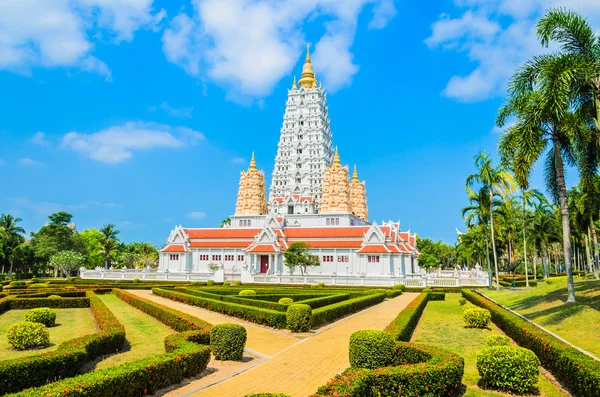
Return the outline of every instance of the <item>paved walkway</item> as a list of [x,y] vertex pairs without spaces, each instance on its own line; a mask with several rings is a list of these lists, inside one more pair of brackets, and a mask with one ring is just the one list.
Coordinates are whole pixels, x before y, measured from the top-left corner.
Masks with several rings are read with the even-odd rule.
[[[319,331],[314,335],[302,340],[260,327],[244,325],[248,331],[247,347],[260,353],[279,349],[281,351],[268,359],[245,371],[191,395],[195,397],[241,397],[250,393],[268,392],[289,394],[294,397],[304,397],[313,394],[317,389],[349,366],[348,345],[350,335],[357,330],[370,329],[384,329],[396,316],[400,311],[418,295],[417,293],[405,293],[400,296],[338,321]],[[181,303],[150,295],[145,291],[135,291],[136,294],[196,316],[214,324],[221,322],[237,322],[235,319],[192,307]],[[281,349],[281,344],[290,343],[288,347]],[[272,348],[273,343],[277,345],[277,349]]]

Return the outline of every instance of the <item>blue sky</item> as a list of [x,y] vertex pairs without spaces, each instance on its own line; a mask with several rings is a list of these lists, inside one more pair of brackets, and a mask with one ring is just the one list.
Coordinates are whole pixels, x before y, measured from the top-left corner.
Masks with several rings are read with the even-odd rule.
[[[473,171],[473,157],[481,148],[495,154],[499,132],[493,124],[510,73],[526,58],[542,51],[535,39],[533,24],[546,6],[562,5],[577,9],[577,0],[463,0],[427,2],[380,0],[174,0],[31,0],[0,2],[0,176],[0,211],[20,216],[27,231],[36,231],[53,211],[71,211],[79,230],[115,223],[124,241],[145,240],[161,246],[174,224],[192,227],[212,227],[234,212],[239,172],[246,167],[253,150],[269,185],[287,92],[295,75],[300,75],[305,43],[312,43],[315,72],[327,91],[332,130],[344,164],[357,165],[360,178],[366,180],[371,220],[400,220],[402,228],[454,244],[455,228],[463,225],[459,213],[466,202],[464,178]],[[600,26],[600,5],[594,0],[580,0],[581,8],[595,26]],[[533,177],[533,184],[542,188],[539,170]]]

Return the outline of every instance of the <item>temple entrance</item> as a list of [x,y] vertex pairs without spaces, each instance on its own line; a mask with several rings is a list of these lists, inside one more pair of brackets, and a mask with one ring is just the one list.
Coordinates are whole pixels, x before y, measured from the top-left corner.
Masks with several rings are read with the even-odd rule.
[[268,265],[269,259],[268,255],[261,255],[260,258],[260,273],[262,274],[266,274],[268,269]]

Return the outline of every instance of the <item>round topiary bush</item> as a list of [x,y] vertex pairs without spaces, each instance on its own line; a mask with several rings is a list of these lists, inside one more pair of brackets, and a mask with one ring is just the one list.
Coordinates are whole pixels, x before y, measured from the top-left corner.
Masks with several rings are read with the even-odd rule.
[[323,288],[325,287],[325,283],[321,282],[317,284],[318,288]]
[[47,284],[41,283],[34,283],[29,286],[29,288],[48,288],[49,286]]
[[537,356],[530,350],[515,346],[493,346],[480,351],[477,355],[477,367],[482,383],[485,387],[490,387],[520,393],[522,394],[528,392],[537,381],[540,370],[540,362]]
[[310,287],[312,289],[319,288],[317,284],[311,284]]
[[25,312],[24,318],[26,322],[40,323],[48,327],[51,327],[55,325],[56,317],[56,312],[49,308],[35,308],[29,310]]
[[398,290],[403,291],[405,290],[405,285],[403,284],[395,284],[393,287],[394,290]]
[[206,285],[209,286],[214,286],[215,283],[214,280],[207,280]]
[[11,281],[9,285],[13,288],[25,288],[26,286],[26,282],[24,281]]
[[256,296],[256,292],[253,290],[243,290],[239,292],[239,296]]
[[49,332],[43,324],[34,322],[19,322],[8,327],[6,333],[9,344],[13,346],[14,349],[19,350],[25,350],[35,348],[47,347],[50,343]]
[[312,324],[312,310],[310,306],[305,304],[293,304],[288,307],[286,312],[287,328],[294,332],[305,332],[309,330]]
[[349,349],[349,356],[351,367],[373,369],[394,365],[395,355],[395,343],[391,334],[382,331],[374,330],[361,330],[353,333],[350,338]]
[[491,347],[492,346],[506,346],[510,345],[510,340],[507,336],[503,335],[491,335],[486,338],[486,345]]
[[466,304],[467,302],[468,301],[464,298],[460,298],[459,300],[459,304],[462,306]]
[[50,299],[62,299],[62,297],[58,295],[51,295],[47,297]]
[[243,326],[236,324],[230,324],[226,323],[213,326],[210,331],[210,343],[212,352],[217,360],[240,360],[242,359],[247,336],[246,330]]
[[472,328],[488,328],[491,318],[491,314],[489,310],[476,307],[471,308],[466,308],[463,312],[463,317],[467,327]]
[[283,297],[285,298],[281,298],[278,302],[280,304],[291,304],[293,303],[293,299],[291,298]]
[[139,278],[135,278],[133,281],[133,283],[141,283],[141,280]]
[[234,283],[235,286],[240,286],[242,285],[242,281],[240,280],[236,280]]

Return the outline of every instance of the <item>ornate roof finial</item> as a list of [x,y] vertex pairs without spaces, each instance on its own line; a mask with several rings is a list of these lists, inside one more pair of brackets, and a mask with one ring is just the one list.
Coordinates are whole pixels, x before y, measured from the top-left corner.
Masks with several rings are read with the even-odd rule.
[[354,165],[354,169],[352,177],[352,181],[359,182],[359,181],[356,165]]
[[310,45],[308,42],[306,46],[307,51],[306,54],[305,63],[309,63],[311,62],[310,53]]
[[257,170],[255,158],[254,152],[252,152],[252,157],[250,162],[249,171],[255,171]]
[[298,89],[297,86],[296,80],[296,76],[294,76],[293,87],[292,85],[292,90],[296,90]]
[[299,85],[304,88],[307,89],[313,88],[316,84],[316,80],[311,62],[310,53],[309,49],[311,45],[307,44],[307,52],[305,61],[302,72],[301,78],[298,82]]
[[336,151],[334,156],[333,165],[336,165],[341,166],[341,163],[339,155],[338,147],[336,145]]

